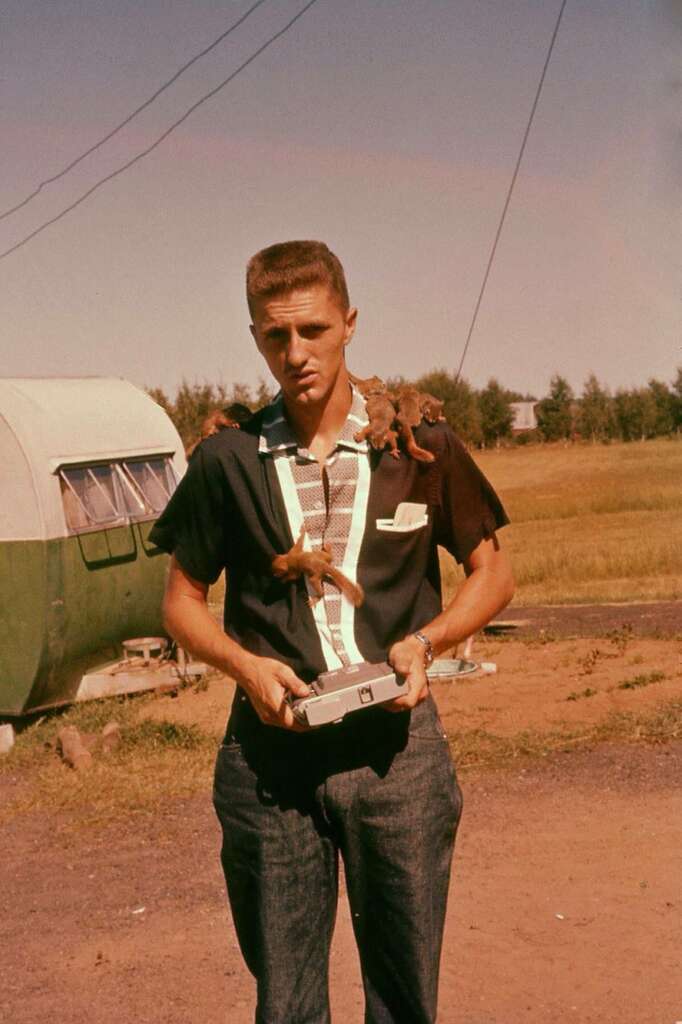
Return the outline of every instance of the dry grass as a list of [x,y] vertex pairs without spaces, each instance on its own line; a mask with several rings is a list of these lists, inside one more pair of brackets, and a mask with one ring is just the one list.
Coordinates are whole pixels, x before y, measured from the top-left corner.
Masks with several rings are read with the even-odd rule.
[[[501,495],[513,523],[501,536],[513,559],[517,586],[515,604],[591,603],[652,600],[678,600],[682,595],[682,441],[659,440],[636,444],[546,446],[479,453],[476,460]],[[444,581],[448,594],[460,579],[460,573],[444,560]]]
[[[477,460],[500,493],[514,522],[502,535],[513,559],[518,586],[515,604],[682,599],[682,441],[655,441],[642,444],[601,446],[541,447],[482,453]],[[0,761],[0,822],[22,811],[74,811],[79,822],[94,822],[133,812],[158,808],[167,800],[209,790],[216,743],[214,736],[196,726],[142,717],[153,694],[88,703],[42,716],[19,733],[14,751]],[[526,731],[504,738],[477,728],[458,732],[452,740],[460,766],[466,767],[496,766],[600,741],[638,739],[657,743],[682,736],[682,701],[676,700],[641,714],[614,714],[598,725],[571,731]],[[90,771],[80,774],[62,765],[56,751],[57,732],[63,724],[75,724],[83,733],[97,733],[112,717],[121,723],[124,738],[120,748],[106,758],[97,755]],[[449,594],[462,576],[448,560],[444,564],[445,594]],[[209,594],[217,616],[222,598],[222,581]],[[634,687],[655,682],[649,674],[630,681]],[[574,692],[574,700],[591,697],[589,688]]]
[[605,742],[634,742],[663,743],[682,738],[682,700],[674,699],[658,706],[655,710],[640,713],[624,712],[613,712],[605,719],[593,725],[548,731],[524,730],[512,736],[501,736],[479,729],[451,733],[450,741],[458,769],[503,768],[524,759],[533,759]]
[[[0,783],[4,783],[0,825],[21,813],[43,811],[63,814],[72,827],[90,826],[138,813],[159,810],[168,800],[209,793],[217,739],[195,726],[144,718],[145,705],[155,698],[151,695],[134,698],[121,698],[77,706],[64,713],[46,716],[21,731],[11,756],[0,760]],[[459,770],[508,767],[521,761],[609,741],[661,743],[682,737],[682,700],[674,699],[642,712],[614,712],[596,724],[548,730],[524,729],[509,737],[476,728],[451,733],[451,743]],[[65,724],[74,724],[84,733],[98,732],[113,717],[121,724],[124,739],[118,751],[106,757],[96,755],[91,770],[79,773],[62,764],[56,752],[57,731]]]
[[[216,738],[193,725],[142,718],[145,707],[156,699],[152,694],[90,702],[42,716],[18,733],[15,746],[10,755],[0,760],[0,781],[7,781],[7,794],[0,809],[0,823],[21,812],[48,810],[52,812],[77,811],[80,822],[94,823],[139,810],[152,810],[168,799],[186,797],[201,791],[209,791],[216,748]],[[65,724],[75,725],[83,735],[99,733],[104,725],[112,719],[121,724],[122,740],[117,750],[106,756],[95,750],[92,767],[86,771],[75,771],[62,763],[57,751],[57,733]]]

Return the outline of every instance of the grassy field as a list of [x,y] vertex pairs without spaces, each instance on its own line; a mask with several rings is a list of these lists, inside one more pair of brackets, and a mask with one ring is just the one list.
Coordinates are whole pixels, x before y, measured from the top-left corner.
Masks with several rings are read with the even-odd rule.
[[[152,693],[93,701],[46,713],[27,723],[18,734],[12,753],[0,759],[0,784],[4,778],[11,783],[0,800],[0,825],[18,813],[37,810],[68,811],[78,809],[81,823],[94,825],[108,820],[111,815],[158,807],[167,798],[182,798],[200,791],[209,791],[217,739],[195,725],[145,719],[145,710],[154,704],[157,697]],[[120,747],[105,757],[96,748],[92,766],[88,771],[76,772],[63,765],[57,754],[57,733],[65,725],[75,725],[84,737],[96,736],[111,719],[119,724],[123,736]]]
[[[681,599],[682,591],[682,441],[658,440],[641,443],[601,445],[547,445],[476,453],[476,460],[498,491],[513,523],[500,534],[513,559],[517,586],[514,603],[519,605]],[[449,593],[461,574],[444,561],[444,583]]]
[[[210,793],[217,741],[216,730],[159,718],[145,717],[154,710],[154,693],[91,702],[41,716],[21,731],[11,755],[0,759],[0,827],[25,812],[65,813],[76,828],[102,825],[122,816],[161,809],[170,800]],[[460,769],[501,769],[560,752],[567,752],[606,741],[663,743],[680,738],[682,727],[682,699],[672,698],[653,706],[627,711],[613,710],[597,721],[574,724],[566,722],[552,728],[522,728],[510,735],[501,735],[479,726],[449,729],[452,752]],[[112,718],[120,724],[123,739],[118,749],[106,757],[96,751],[91,769],[77,773],[61,763],[57,753],[57,732],[64,724],[74,725],[85,735],[97,733]]]
[[[483,452],[476,460],[497,489],[514,522],[500,534],[512,555],[517,583],[516,604],[615,602],[682,598],[682,441],[654,441],[641,444],[598,446],[550,446]],[[209,789],[216,737],[198,724],[146,719],[146,713],[155,707],[153,693],[131,698],[99,701],[40,716],[19,733],[13,754],[0,760],[0,823],[18,812],[43,808],[79,810],[80,820],[95,823],[113,815],[153,807],[170,796],[181,797]],[[499,736],[479,726],[452,731],[451,740],[461,766],[477,768],[512,764],[520,757],[534,757],[607,739],[663,741],[680,737],[682,702],[677,698],[661,705],[611,713],[594,724],[538,730],[523,728],[514,736]],[[111,717],[120,723],[124,738],[119,750],[105,758],[97,756],[89,773],[74,773],[60,764],[55,750],[58,727],[73,723],[84,733],[96,734]],[[446,599],[462,575],[449,558],[443,560]],[[652,674],[629,675],[627,688],[637,693],[654,680]],[[577,701],[597,692],[578,681],[566,700]],[[212,602],[222,600],[222,582],[210,591]],[[569,670],[557,664],[548,675]]]

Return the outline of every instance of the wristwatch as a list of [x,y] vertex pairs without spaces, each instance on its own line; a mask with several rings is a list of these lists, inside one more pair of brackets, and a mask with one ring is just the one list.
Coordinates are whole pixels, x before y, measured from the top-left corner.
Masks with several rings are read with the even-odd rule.
[[425,665],[427,668],[434,662],[434,652],[432,644],[428,637],[424,633],[417,631],[412,634],[424,647]]

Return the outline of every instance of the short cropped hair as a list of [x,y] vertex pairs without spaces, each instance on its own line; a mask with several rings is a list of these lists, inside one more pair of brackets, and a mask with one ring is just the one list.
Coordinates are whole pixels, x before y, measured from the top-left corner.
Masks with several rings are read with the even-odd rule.
[[246,278],[247,303],[252,314],[254,300],[258,298],[269,298],[276,295],[317,284],[326,284],[339,300],[343,313],[347,311],[350,305],[344,270],[337,256],[322,242],[310,240],[299,240],[274,244],[257,252],[248,262]]

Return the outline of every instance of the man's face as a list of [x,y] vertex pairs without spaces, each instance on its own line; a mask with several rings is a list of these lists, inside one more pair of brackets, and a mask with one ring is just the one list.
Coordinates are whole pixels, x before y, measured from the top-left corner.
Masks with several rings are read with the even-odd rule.
[[338,298],[325,284],[314,284],[306,287],[265,299],[255,299],[251,329],[259,349],[288,402],[303,405],[314,405],[325,402],[331,393],[344,362],[344,349],[354,333],[357,311],[354,307],[344,313]]

